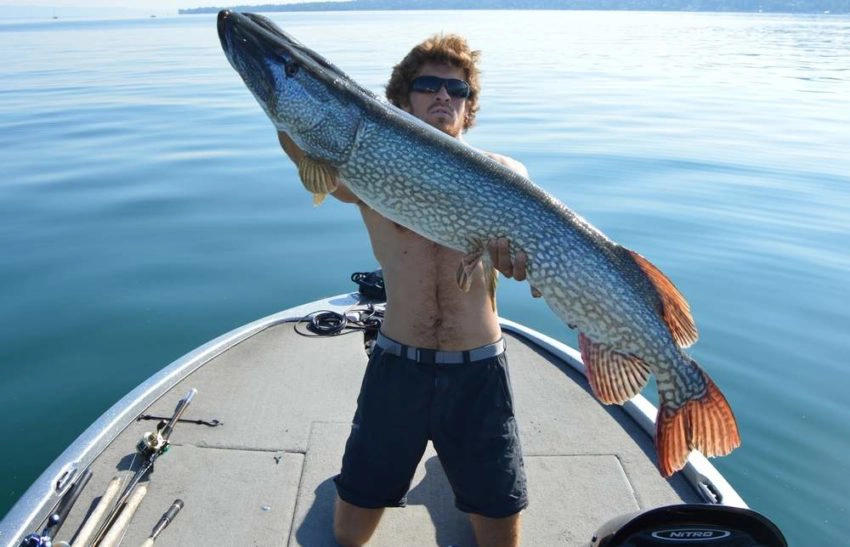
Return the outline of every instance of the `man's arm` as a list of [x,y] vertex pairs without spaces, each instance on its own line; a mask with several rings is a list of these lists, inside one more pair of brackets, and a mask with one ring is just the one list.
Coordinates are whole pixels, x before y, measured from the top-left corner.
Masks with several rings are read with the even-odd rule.
[[[517,251],[513,260],[511,259],[510,242],[506,237],[488,240],[487,247],[494,268],[508,278],[513,278],[519,281],[524,281],[527,277],[526,267],[527,255],[522,251]],[[484,152],[487,156],[523,176],[528,177],[527,168],[520,162],[503,155],[488,152]],[[542,295],[533,285],[530,292],[536,298]]]
[[[278,131],[278,138],[281,146],[285,152],[292,161],[297,166],[304,156],[303,152],[286,133]],[[343,184],[338,179],[336,182],[337,185],[336,190],[330,193],[336,198],[347,203],[359,203],[360,199]],[[305,185],[308,191],[314,191]]]

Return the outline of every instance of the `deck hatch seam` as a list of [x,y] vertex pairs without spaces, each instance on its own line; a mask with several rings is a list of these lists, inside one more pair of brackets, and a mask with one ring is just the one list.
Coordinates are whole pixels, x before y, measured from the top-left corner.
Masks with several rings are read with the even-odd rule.
[[304,453],[304,457],[302,460],[298,483],[295,494],[295,501],[292,512],[292,516],[289,528],[289,536],[287,539],[287,547],[290,545],[293,537],[296,518],[299,508],[300,495],[303,482],[307,459],[306,453],[309,449],[312,438],[315,425],[318,422],[311,422],[308,434],[307,447]]
[[620,453],[616,452],[583,452],[561,453],[535,453],[523,452],[523,458],[534,457],[595,457],[612,456],[620,460]]
[[619,455],[615,453],[615,457],[620,468],[623,474],[623,476],[631,494],[631,496],[638,508],[643,509],[644,505],[641,501],[640,497],[632,482],[632,479],[623,461]]
[[306,455],[306,449],[269,448],[253,447],[239,446],[235,445],[231,446],[219,446],[199,444],[185,444],[171,443],[171,446],[189,447],[201,449],[220,450],[242,451],[247,452],[273,453],[292,454],[297,454]]

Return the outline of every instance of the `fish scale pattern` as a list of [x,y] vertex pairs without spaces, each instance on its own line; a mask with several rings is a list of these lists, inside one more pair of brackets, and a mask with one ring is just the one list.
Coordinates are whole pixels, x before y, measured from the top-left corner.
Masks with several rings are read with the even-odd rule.
[[[440,244],[468,253],[480,252],[491,238],[507,237],[513,250],[526,252],[529,283],[541,292],[547,303],[564,322],[579,329],[585,339],[586,358],[604,359],[614,351],[628,358],[611,358],[608,363],[641,360],[656,376],[660,403],[656,435],[660,471],[666,476],[682,467],[692,446],[709,456],[726,454],[740,444],[735,418],[724,397],[700,368],[680,347],[695,341],[696,332],[684,299],[667,279],[645,259],[620,246],[536,185],[463,143],[438,131],[379,99],[302,45],[295,46],[290,38],[260,16],[245,17],[232,13],[219,28],[225,53],[277,128],[289,134],[311,159],[332,166],[343,181],[365,203],[384,216]],[[245,62],[246,58],[264,57],[272,51],[303,67],[290,77],[282,77],[275,57],[265,63]],[[630,383],[616,377],[617,371],[603,362],[590,369],[613,375],[591,385],[622,386]],[[262,78],[279,87],[276,93],[267,93]],[[239,33],[240,40],[231,40],[230,33]],[[255,29],[256,21],[261,21],[262,32]]]
[[357,147],[339,172],[352,190],[371,207],[385,216],[443,245],[467,252],[481,249],[493,237],[509,237],[514,250],[522,250],[528,255],[528,281],[541,292],[549,305],[563,321],[578,328],[594,340],[610,345],[623,353],[639,356],[657,376],[660,399],[669,403],[671,408],[681,408],[690,398],[704,394],[705,386],[700,372],[675,344],[657,311],[645,297],[643,274],[624,267],[614,249],[617,245],[542,189],[471,149],[445,157],[437,146],[413,146],[408,135],[384,124],[366,121],[361,126]]
[[[540,290],[553,309],[566,321],[577,326],[599,341],[607,341],[629,352],[649,352],[643,339],[661,334],[661,338],[670,338],[655,311],[629,287],[634,283],[617,268],[614,252],[606,252],[616,244],[530,181],[514,173],[465,145],[457,144],[450,155],[445,154],[443,143],[411,142],[410,133],[367,121],[362,124],[356,147],[348,161],[340,167],[340,174],[350,188],[371,207],[385,216],[443,245],[467,252],[481,249],[490,238],[509,237],[514,249],[524,251],[528,257],[528,273],[531,284]],[[643,332],[643,336],[636,336],[635,325]]]

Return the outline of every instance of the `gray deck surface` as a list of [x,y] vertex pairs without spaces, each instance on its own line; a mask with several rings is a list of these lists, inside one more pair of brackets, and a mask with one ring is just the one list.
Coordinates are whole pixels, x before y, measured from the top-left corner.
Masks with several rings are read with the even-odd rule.
[[[157,546],[260,545],[335,545],[332,534],[333,477],[338,471],[366,362],[361,333],[329,338],[305,338],[294,332],[291,324],[272,326],[222,354],[184,380],[151,407],[148,413],[170,417],[178,400],[192,387],[199,389],[184,418],[223,421],[219,428],[180,423],[172,436],[172,449],[158,460],[148,482],[149,490],[122,545],[139,545],[175,498],[183,499],[186,507],[157,540]],[[679,476],[670,481],[662,479],[655,468],[652,441],[619,407],[607,407],[595,402],[581,374],[506,332],[516,412],[525,455],[531,505],[523,514],[523,546],[586,545],[595,529],[613,516],[665,504],[700,501],[696,493]],[[430,444],[414,479],[406,508],[387,510],[370,546],[434,545],[474,546],[475,542],[466,515],[454,508],[452,492]],[[133,422],[95,463],[93,477],[57,539],[69,539],[112,477],[118,474],[129,475],[136,443],[156,422]]]

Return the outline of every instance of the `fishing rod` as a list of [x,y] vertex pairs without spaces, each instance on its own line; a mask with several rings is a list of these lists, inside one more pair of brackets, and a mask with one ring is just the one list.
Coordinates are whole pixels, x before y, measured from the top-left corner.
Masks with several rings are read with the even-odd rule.
[[157,458],[169,450],[170,445],[169,440],[175,426],[196,394],[198,389],[192,388],[183,399],[179,401],[172,416],[167,422],[163,421],[158,424],[156,431],[145,433],[137,445],[137,450],[143,459],[142,463],[131,479],[104,522],[99,529],[91,546],[97,546],[103,540],[109,529],[116,521],[130,497],[137,488],[141,480],[153,466]]
[[166,528],[184,506],[184,502],[180,499],[175,499],[175,500],[166,512],[162,516],[153,529],[148,539],[143,543],[141,547],[152,547],[159,534]]
[[108,485],[105,492],[100,498],[95,507],[76,534],[71,543],[74,545],[88,546],[93,535],[98,529],[100,522],[120,490],[121,480],[119,476],[115,476]]
[[53,544],[53,539],[65,521],[70,511],[91,478],[92,472],[90,468],[86,468],[74,484],[63,496],[60,500],[55,509],[48,518],[45,527],[41,533],[34,532],[25,537],[20,544],[21,547],[51,547]]
[[132,493],[123,508],[115,519],[113,523],[104,535],[99,544],[100,547],[117,547],[122,541],[131,520],[147,492],[147,484],[140,484]]
[[59,531],[77,500],[91,478],[92,473],[91,468],[87,467],[69,490],[65,494],[56,506],[56,508],[50,515],[41,533],[34,532],[26,537],[21,541],[21,547],[51,547],[53,544],[53,539]]

